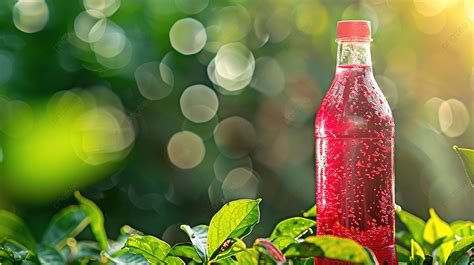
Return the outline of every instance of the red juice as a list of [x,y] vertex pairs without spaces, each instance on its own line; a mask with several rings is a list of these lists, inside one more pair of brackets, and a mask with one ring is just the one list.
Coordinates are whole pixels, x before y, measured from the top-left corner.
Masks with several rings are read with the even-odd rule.
[[[316,203],[318,208],[317,223],[317,235],[333,235],[353,239],[374,252],[380,264],[398,264],[394,244],[394,172],[393,168],[394,132],[393,118],[388,104],[373,76],[370,58],[370,40],[362,39],[339,41],[339,24],[338,27],[338,64],[333,82],[321,104],[317,114],[315,126],[316,148]],[[342,262],[322,259],[316,259],[316,264],[347,264]]]

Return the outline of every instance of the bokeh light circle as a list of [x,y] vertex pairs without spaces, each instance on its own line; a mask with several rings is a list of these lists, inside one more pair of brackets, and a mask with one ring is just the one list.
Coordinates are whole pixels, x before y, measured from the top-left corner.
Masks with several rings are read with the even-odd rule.
[[251,82],[255,67],[255,59],[251,51],[247,47],[240,43],[231,43],[223,46],[219,49],[215,57],[208,67],[208,74],[211,81],[229,91],[237,91],[243,89]]
[[99,18],[101,18],[103,13],[103,16],[108,17],[114,14],[120,7],[121,1],[119,0],[83,0],[83,3],[84,7],[88,13],[92,16]]
[[199,85],[194,85],[187,88],[186,89],[181,96],[180,100],[180,104],[181,110],[184,116],[188,119],[192,121],[197,123],[201,123],[206,122],[212,119],[215,115],[218,109],[219,103],[218,97],[214,91],[208,87],[204,85],[198,84]]
[[110,69],[118,69],[123,68],[129,64],[132,59],[133,52],[133,48],[131,43],[126,37],[124,46],[120,53],[115,56],[111,57],[104,57],[99,54],[100,53],[95,53],[97,62],[98,62],[102,65]]
[[243,168],[252,169],[253,165],[251,158],[247,156],[237,159],[232,159],[220,154],[216,159],[214,162],[213,167],[214,173],[217,179],[222,182],[230,171],[233,169],[238,168]]
[[242,40],[250,32],[251,26],[251,17],[247,9],[241,5],[230,5],[222,8],[216,9],[211,14],[207,29],[208,35],[208,42],[205,48],[208,51],[215,53],[221,46],[225,44]]
[[215,58],[216,70],[218,74],[224,78],[229,79],[234,79],[242,77],[247,77],[253,73],[253,71],[255,60],[252,53],[241,43],[233,43],[222,46],[217,53]]
[[464,103],[456,99],[448,99],[440,104],[438,112],[439,114],[439,122],[441,130],[446,136],[451,137],[457,137],[463,134],[466,130],[468,126],[470,121],[469,117],[469,113]]
[[176,21],[169,32],[170,41],[173,48],[179,52],[185,55],[191,55],[199,52],[205,45],[207,40],[207,36],[206,31],[202,23],[192,18],[187,18]]
[[49,19],[49,10],[47,5],[44,0],[18,0],[18,2],[14,5],[13,10],[13,21],[16,27],[20,30],[26,33],[32,33],[37,32],[43,29],[46,25]]
[[285,74],[277,61],[270,57],[260,57],[256,62],[255,75],[250,85],[251,87],[265,95],[270,96],[275,96],[279,94],[284,89],[285,85]]
[[135,138],[135,134],[133,126],[129,119],[121,110],[111,107],[97,107],[81,115],[75,122],[73,129],[73,144],[76,154],[86,163],[92,165],[99,165],[111,162],[119,161],[126,157],[130,151]]
[[8,81],[11,77],[13,73],[13,66],[14,62],[12,57],[14,57],[8,52],[4,51],[0,51],[0,64],[2,68],[0,72],[0,85],[2,85]]
[[179,9],[188,14],[196,14],[201,12],[202,11],[208,6],[209,0],[175,0],[176,5]]
[[99,19],[95,17],[90,15],[89,13],[84,11],[77,16],[74,21],[74,31],[76,36],[81,40],[85,42],[90,43],[97,41],[102,37],[104,33],[106,28],[107,20],[103,18]]
[[442,31],[446,25],[447,23],[447,17],[445,13],[441,13],[437,15],[429,17],[421,16],[414,16],[415,23],[418,29],[422,32],[426,34],[433,35],[438,33]]
[[306,1],[298,6],[295,12],[295,23],[297,27],[300,31],[309,35],[318,35],[324,32],[328,26],[329,18],[328,12],[324,6],[317,2],[310,1]]
[[433,97],[429,99],[424,103],[424,107],[425,115],[426,119],[429,123],[436,131],[441,132],[441,130],[439,124],[439,109],[440,105],[445,101],[440,98],[436,97]]
[[292,30],[292,15],[290,10],[284,9],[279,9],[274,13],[270,16],[266,23],[266,28],[269,35],[269,41],[273,43],[281,42],[287,38],[290,34]]
[[228,157],[233,158],[240,158],[247,155],[252,151],[255,146],[256,142],[256,133],[254,128],[252,124],[244,118],[235,116],[224,119],[216,126],[214,133],[214,139],[219,151]]
[[472,0],[464,0],[464,2],[466,14],[471,20],[474,20],[474,4]]
[[[124,49],[127,43],[127,39],[124,32],[122,28],[110,21],[107,21],[105,28],[99,39],[91,44],[91,48],[94,52],[102,57],[107,58],[111,58],[116,56],[120,54]],[[90,39],[90,33],[88,37]]]
[[10,100],[6,98],[0,97],[0,130],[8,136],[14,138],[20,138],[26,135],[32,131],[34,125],[34,121],[33,110],[27,103],[19,100]]
[[167,146],[167,152],[171,163],[177,167],[181,169],[190,169],[195,167],[201,163],[204,158],[206,150],[204,144],[202,140],[199,136],[192,132],[188,131],[183,131],[175,134],[171,137]]
[[246,168],[235,168],[228,173],[224,180],[222,185],[222,189],[224,197],[227,201],[239,199],[255,199],[257,195],[259,182],[257,178],[252,171]]
[[414,2],[415,8],[417,12],[424,16],[434,16],[440,13],[444,10],[447,5],[448,0],[414,0]]
[[361,19],[370,20],[371,24],[371,29],[372,35],[376,33],[378,29],[379,25],[379,19],[377,13],[371,6],[364,4],[353,4],[349,6],[343,11],[342,18],[343,20],[356,19]]
[[69,126],[80,114],[84,112],[88,109],[95,107],[95,100],[82,96],[78,91],[72,90],[65,91],[60,91],[54,94],[49,101],[47,107],[49,116],[51,117],[54,122],[65,126]]
[[224,201],[224,196],[222,192],[222,183],[217,180],[213,180],[209,186],[208,189],[208,196],[209,200],[214,208],[217,209],[221,207]]
[[173,89],[174,83],[174,77],[173,73],[171,69],[166,63],[162,61],[163,62],[151,62],[145,63],[139,66],[135,72],[135,78],[140,94],[144,97],[150,100],[158,100],[163,98],[169,95]]

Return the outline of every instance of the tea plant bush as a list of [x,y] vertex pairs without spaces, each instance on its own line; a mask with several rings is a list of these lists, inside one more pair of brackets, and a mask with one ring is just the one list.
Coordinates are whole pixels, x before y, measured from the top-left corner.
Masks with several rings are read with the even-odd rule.
[[[120,231],[120,236],[113,240],[108,238],[104,226],[104,216],[95,203],[75,191],[78,204],[64,208],[53,217],[40,240],[35,239],[21,218],[7,211],[0,210],[0,264],[197,264],[314,264],[314,257],[334,259],[359,264],[378,264],[371,251],[352,240],[329,236],[312,236],[316,224],[315,219],[317,212],[315,205],[300,216],[287,219],[278,223],[268,237],[256,239],[251,245],[247,245],[243,240],[260,221],[260,199],[254,200],[245,199],[228,202],[212,217],[209,224],[192,225],[184,224],[180,227],[189,238],[188,242],[179,243],[173,246],[155,236],[147,235],[128,226],[123,226]],[[440,218],[434,209],[430,209],[430,218],[426,221],[402,209],[398,206],[396,210],[397,217],[406,229],[397,229],[396,235],[397,243],[396,247],[399,262],[407,264],[466,264],[474,262],[474,221],[456,221],[449,224]],[[474,150],[456,148],[470,176]],[[74,238],[89,226],[96,241],[79,241]]]

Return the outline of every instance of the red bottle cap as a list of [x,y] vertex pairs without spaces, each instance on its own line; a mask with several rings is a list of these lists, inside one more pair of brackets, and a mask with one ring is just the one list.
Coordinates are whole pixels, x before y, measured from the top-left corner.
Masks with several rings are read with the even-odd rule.
[[337,41],[371,41],[371,34],[370,21],[364,20],[345,20],[337,22]]

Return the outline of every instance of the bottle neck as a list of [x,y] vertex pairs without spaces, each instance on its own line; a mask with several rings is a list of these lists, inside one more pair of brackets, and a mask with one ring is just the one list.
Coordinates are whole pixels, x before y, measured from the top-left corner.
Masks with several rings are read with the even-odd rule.
[[365,42],[359,41],[338,41],[337,52],[337,67],[344,66],[354,66],[352,65],[361,66],[368,66],[371,68],[372,65],[370,49],[370,41]]

